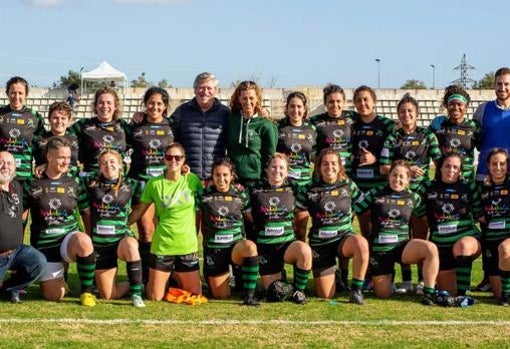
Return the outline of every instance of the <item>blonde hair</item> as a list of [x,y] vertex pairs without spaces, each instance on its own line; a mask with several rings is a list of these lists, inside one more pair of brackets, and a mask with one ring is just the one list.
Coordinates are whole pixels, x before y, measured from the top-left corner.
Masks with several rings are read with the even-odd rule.
[[290,166],[290,162],[288,157],[286,154],[278,152],[275,152],[269,159],[266,167],[269,167],[273,160],[279,159],[284,161],[286,164],[288,170]]
[[[104,149],[99,153],[98,157],[98,161],[99,165],[100,165],[102,157],[103,157],[108,154],[110,154],[114,156],[117,160],[120,166],[119,172],[119,176],[116,184],[112,185],[112,189],[114,190],[115,197],[117,197],[118,193],[119,190],[123,182],[123,175],[122,177],[123,169],[123,160],[121,154],[115,150],[111,149]],[[101,178],[102,173],[100,173],[100,175],[93,180],[90,185],[90,187],[97,187],[101,182]]]

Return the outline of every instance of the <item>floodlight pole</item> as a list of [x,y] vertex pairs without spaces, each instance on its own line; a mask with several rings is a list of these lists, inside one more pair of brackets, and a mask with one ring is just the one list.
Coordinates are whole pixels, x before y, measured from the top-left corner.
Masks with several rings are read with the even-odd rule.
[[432,89],[435,89],[435,80],[436,72],[436,68],[434,64],[431,64],[430,66],[432,69],[433,74],[432,77]]
[[379,90],[380,88],[380,64],[381,60],[378,58],[375,59],[375,60],[377,63],[377,86]]

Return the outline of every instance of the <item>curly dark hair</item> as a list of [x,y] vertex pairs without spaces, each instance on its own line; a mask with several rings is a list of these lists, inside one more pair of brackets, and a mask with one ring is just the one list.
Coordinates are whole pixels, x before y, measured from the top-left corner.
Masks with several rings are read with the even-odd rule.
[[443,106],[443,107],[447,108],[448,104],[448,99],[454,94],[458,94],[464,96],[467,100],[467,105],[469,105],[470,101],[471,101],[470,96],[467,92],[463,87],[459,85],[454,84],[446,87],[444,91],[443,102],[442,100]]
[[340,93],[343,97],[344,101],[346,98],[345,93],[343,89],[338,85],[330,83],[328,83],[323,89],[323,100],[324,104],[326,104],[327,98],[330,95],[334,93]]

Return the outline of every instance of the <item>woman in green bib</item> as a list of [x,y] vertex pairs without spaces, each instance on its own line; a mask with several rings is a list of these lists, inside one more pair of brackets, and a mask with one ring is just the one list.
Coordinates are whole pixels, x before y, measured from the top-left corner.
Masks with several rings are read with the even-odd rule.
[[163,175],[150,179],[143,192],[140,203],[131,214],[129,220],[130,225],[137,221],[145,212],[152,203],[154,203],[158,223],[152,239],[149,262],[150,269],[147,290],[147,297],[151,300],[161,300],[165,294],[167,282],[170,276],[171,272],[175,271],[181,288],[195,294],[201,294],[201,285],[199,271],[197,230],[195,216],[195,197],[202,192],[202,184],[199,177],[192,173],[182,174],[181,170],[185,160],[184,148],[180,144],[174,143],[167,147],[165,154],[166,171]]

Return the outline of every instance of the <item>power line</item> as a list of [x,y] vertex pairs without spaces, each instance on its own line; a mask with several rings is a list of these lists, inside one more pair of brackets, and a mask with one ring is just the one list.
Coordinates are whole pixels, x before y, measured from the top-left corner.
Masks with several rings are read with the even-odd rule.
[[470,85],[477,81],[476,80],[469,78],[469,73],[467,71],[477,69],[473,66],[469,65],[467,61],[466,54],[463,54],[460,65],[459,65],[452,70],[460,70],[460,78],[453,81],[451,82],[453,83],[461,86],[465,89],[468,89]]

